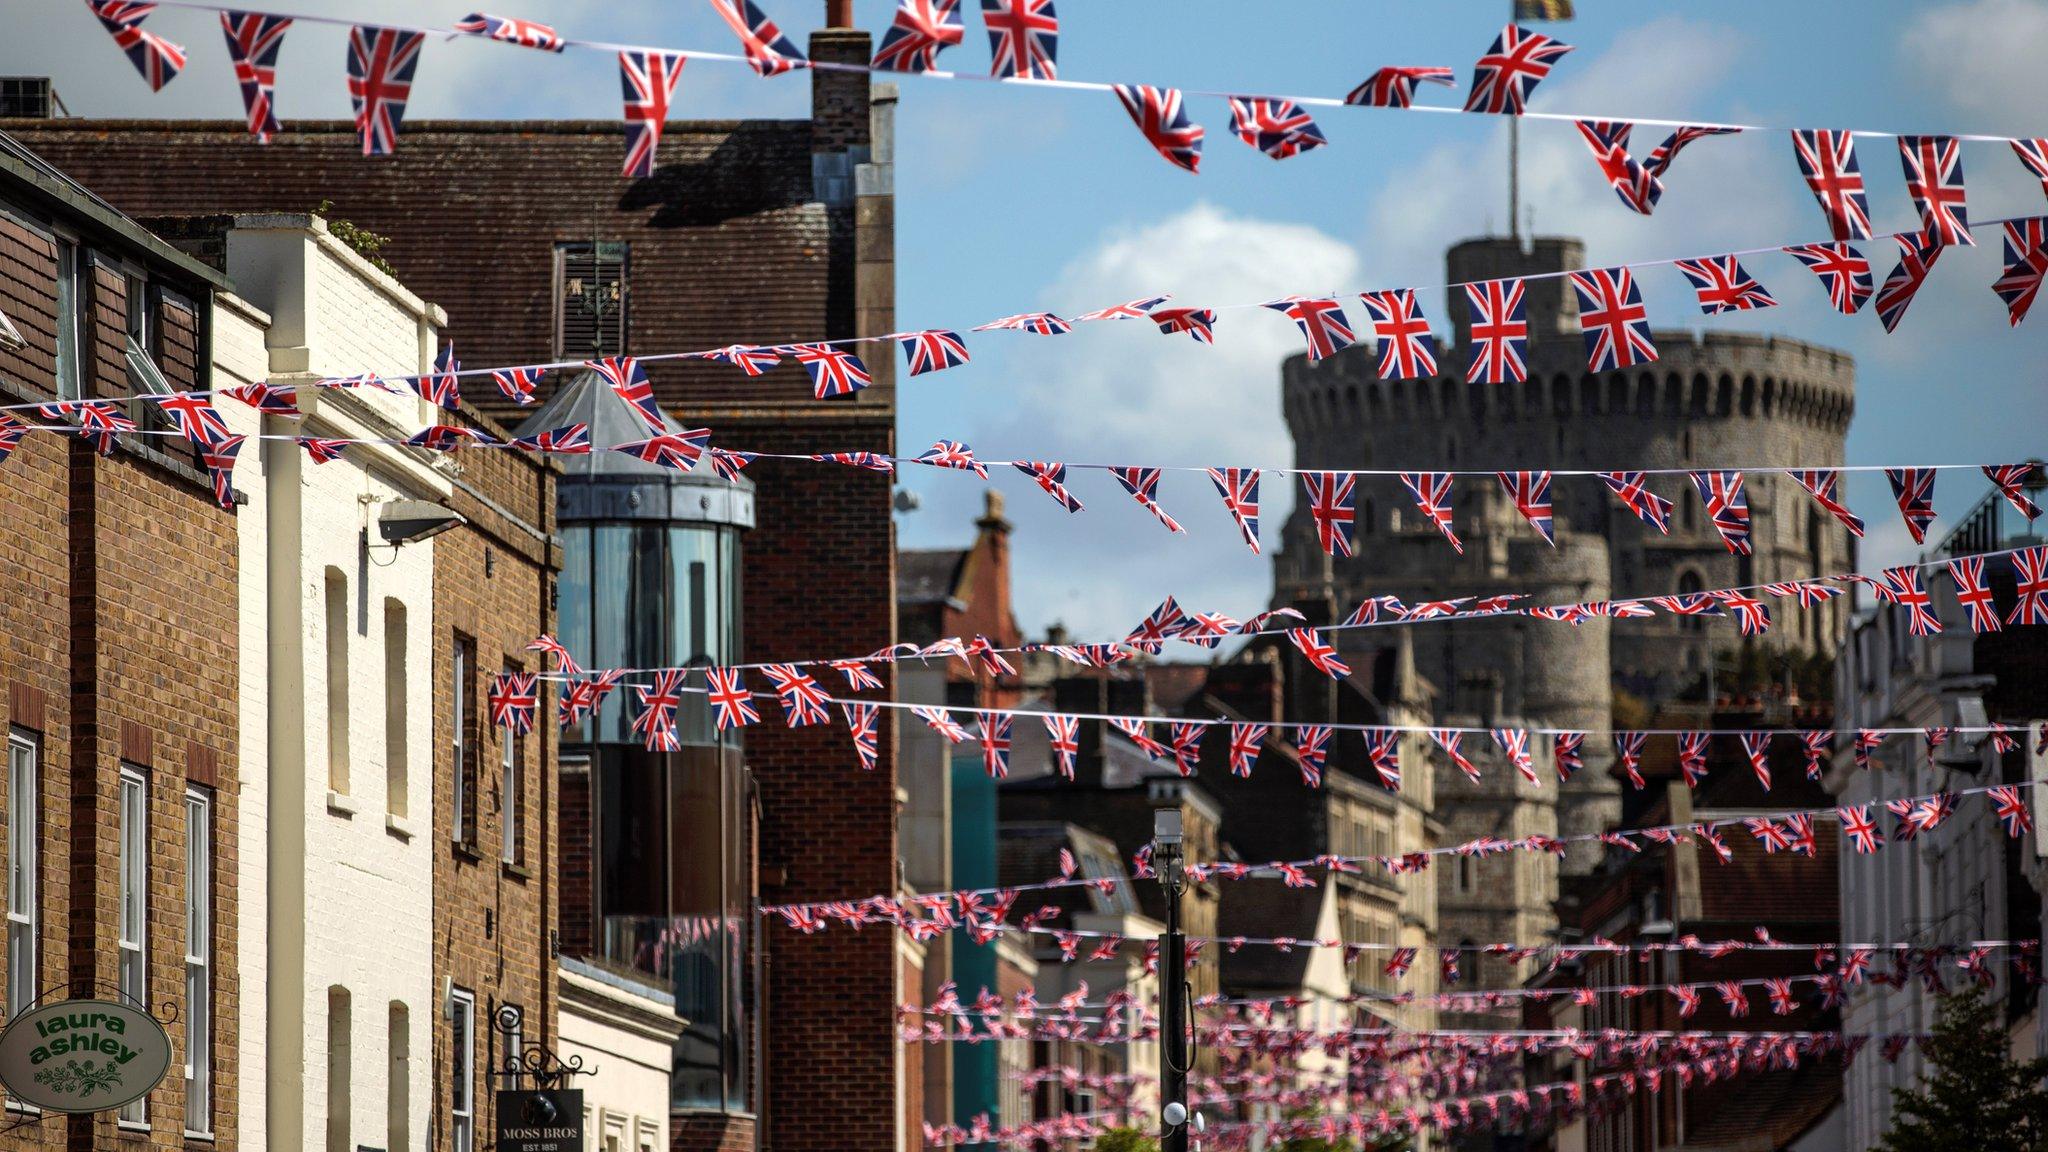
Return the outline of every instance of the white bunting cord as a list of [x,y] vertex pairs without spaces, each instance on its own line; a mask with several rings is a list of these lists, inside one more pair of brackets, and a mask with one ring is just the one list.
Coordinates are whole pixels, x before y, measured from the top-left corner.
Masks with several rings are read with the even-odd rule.
[[[1105,82],[1047,79],[1005,78],[949,70],[899,71],[846,62],[788,60],[795,68],[871,75],[888,81],[911,76],[934,80],[986,82],[1017,88],[1115,93],[1121,85]],[[156,0],[157,7],[281,17],[300,22],[344,27],[363,26],[436,37],[500,43],[485,36],[444,26],[412,25],[378,19],[356,19],[289,12],[271,8],[202,3],[195,0]],[[1498,119],[1503,115],[1458,107],[1411,104],[1403,107],[1352,104],[1341,98],[1322,96],[1283,96],[1244,91],[1178,89],[1186,95],[1225,99],[1285,100],[1306,106],[1482,116]],[[1790,132],[1791,128],[1743,123],[1525,111],[1516,114],[1522,119],[1572,123],[1582,121],[1621,121],[1640,126],[1713,129],[1742,132]],[[561,43],[567,47],[611,53],[659,54],[693,60],[752,65],[750,58],[743,54],[593,40],[562,36]],[[2019,138],[1986,134],[1942,133],[1956,140],[2008,144]],[[1848,133],[1862,138],[1892,138],[1910,134],[1856,128]],[[508,43],[509,49],[532,50]]]

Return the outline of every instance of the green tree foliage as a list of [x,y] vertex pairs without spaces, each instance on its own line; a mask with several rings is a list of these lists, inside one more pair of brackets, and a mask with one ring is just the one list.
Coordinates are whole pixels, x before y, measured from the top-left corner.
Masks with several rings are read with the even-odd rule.
[[2048,1147],[2048,1092],[2042,1085],[2048,1074],[2048,1057],[2016,1062],[2008,1055],[2008,1040],[1996,1007],[1975,984],[1941,997],[1933,1035],[1926,1048],[1927,1062],[1917,1089],[1894,1089],[1894,1123],[1876,1152],[2041,1152]]
[[377,253],[391,238],[370,231],[344,219],[336,219],[329,216],[333,206],[331,200],[324,199],[313,210],[313,214],[327,218],[329,232],[379,270],[396,278],[396,269]]
[[1159,1152],[1157,1140],[1134,1128],[1120,1127],[1109,1129],[1099,1134],[1094,1141],[1094,1152]]

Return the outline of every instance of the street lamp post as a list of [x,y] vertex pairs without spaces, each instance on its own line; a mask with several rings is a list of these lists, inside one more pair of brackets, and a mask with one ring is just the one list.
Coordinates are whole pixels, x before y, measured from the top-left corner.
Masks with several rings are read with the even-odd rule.
[[1200,1116],[1193,1116],[1187,1102],[1187,1078],[1193,1062],[1195,1046],[1188,1027],[1187,1010],[1189,1006],[1185,938],[1180,921],[1180,903],[1186,888],[1183,855],[1182,812],[1176,808],[1156,810],[1152,863],[1165,891],[1165,931],[1159,939],[1161,992],[1160,1065],[1162,1136],[1160,1142],[1161,1152],[1188,1152],[1191,1126],[1197,1134],[1203,1126]]

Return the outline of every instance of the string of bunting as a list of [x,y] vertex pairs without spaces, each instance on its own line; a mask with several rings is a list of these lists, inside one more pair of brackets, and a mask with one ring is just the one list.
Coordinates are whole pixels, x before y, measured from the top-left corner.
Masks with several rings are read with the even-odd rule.
[[[1527,110],[1527,99],[1573,46],[1511,22],[1474,62],[1468,95],[1461,108],[1414,104],[1418,84],[1454,85],[1454,69],[1442,65],[1381,67],[1342,98],[1177,89],[1147,84],[1087,82],[1058,78],[1059,21],[1053,0],[981,0],[992,60],[989,76],[940,70],[937,56],[965,39],[959,0],[901,0],[870,65],[811,60],[753,0],[709,0],[738,40],[739,54],[570,38],[542,22],[477,12],[448,27],[357,23],[353,19],[238,8],[189,0],[85,0],[154,92],[169,84],[188,62],[184,48],[141,26],[159,5],[219,13],[252,137],[265,144],[282,130],[275,105],[276,72],[284,35],[294,20],[348,27],[347,86],[362,150],[368,156],[393,154],[427,37],[479,39],[557,55],[572,47],[616,54],[620,68],[626,153],[622,173],[630,179],[652,174],[661,131],[674,104],[682,70],[690,59],[743,63],[764,78],[804,69],[1006,82],[1015,86],[1114,94],[1151,147],[1176,168],[1198,172],[1206,131],[1187,116],[1189,95],[1227,100],[1232,134],[1271,159],[1289,159],[1330,143],[1307,107],[1372,107],[1416,112],[1503,115],[1572,123],[1591,147],[1600,173],[1632,209],[1647,215],[1662,195],[1662,181],[1679,152],[1698,139],[1751,131],[1788,131],[1763,125],[1632,118],[1626,121]],[[1853,146],[1856,137],[1896,139],[1908,190],[1930,234],[1951,245],[1965,210],[1959,147],[1965,141],[2004,144],[2048,186],[2048,140],[1975,134],[1908,135],[1864,130],[1790,129],[1801,176],[1820,201],[1839,239],[1869,238],[1863,177]],[[1628,138],[1636,124],[1671,127],[1672,135],[1640,161],[1628,152]]]

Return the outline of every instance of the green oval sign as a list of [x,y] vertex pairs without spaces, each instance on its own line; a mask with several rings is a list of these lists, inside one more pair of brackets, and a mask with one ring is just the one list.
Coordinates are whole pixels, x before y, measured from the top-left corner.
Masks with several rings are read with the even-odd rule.
[[170,1069],[170,1039],[161,1024],[147,1012],[121,1003],[97,1000],[75,1000],[46,1005],[16,1016],[0,1034],[0,1081],[13,1099],[56,1113],[85,1113],[115,1110],[147,1094],[159,1084]]

